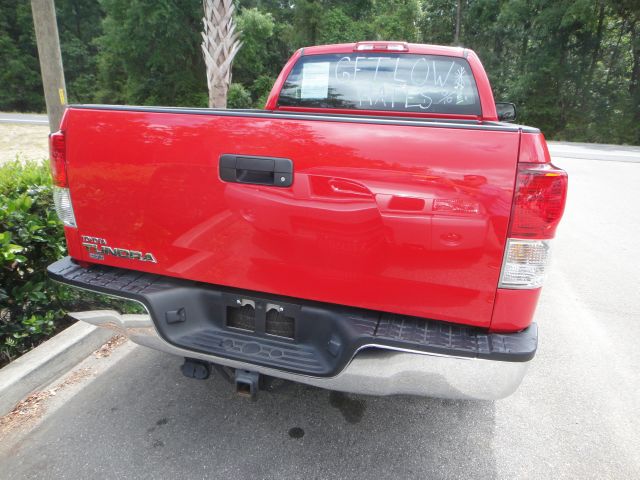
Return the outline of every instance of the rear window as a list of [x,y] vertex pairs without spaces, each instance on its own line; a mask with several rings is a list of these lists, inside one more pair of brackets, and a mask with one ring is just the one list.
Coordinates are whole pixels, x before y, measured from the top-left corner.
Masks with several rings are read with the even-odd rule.
[[467,61],[462,58],[442,56],[389,53],[370,54],[355,53],[347,54],[312,55],[300,58],[290,73],[280,93],[278,105],[283,106],[409,112],[480,115],[481,111],[476,84]]

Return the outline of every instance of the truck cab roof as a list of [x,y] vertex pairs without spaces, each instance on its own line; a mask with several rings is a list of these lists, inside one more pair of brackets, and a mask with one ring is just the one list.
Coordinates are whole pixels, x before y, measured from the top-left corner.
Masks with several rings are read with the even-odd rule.
[[[276,81],[266,102],[265,109],[271,111],[286,111],[304,113],[317,113],[374,115],[480,121],[498,121],[494,98],[488,77],[478,56],[471,50],[459,47],[419,44],[395,41],[363,41],[361,42],[313,46],[297,50],[284,67]],[[395,71],[404,66],[405,75],[419,77],[422,69],[423,77],[416,85],[407,84],[407,79],[393,77],[390,81],[383,82],[378,75],[378,66],[369,65],[368,70],[375,77],[364,89],[355,84],[350,87],[352,92],[340,91],[346,85],[323,85],[347,77],[354,80],[357,72],[361,72],[358,63],[366,60],[383,58],[400,60],[403,56],[415,58],[412,65],[407,58],[403,65],[395,64]],[[455,108],[463,102],[450,100],[457,88],[454,84],[458,77],[449,74],[450,70],[439,73],[435,72],[446,67],[447,58],[450,66],[456,65],[455,71],[465,76],[461,81],[467,89],[464,95],[474,97],[475,108]],[[404,103],[415,108],[379,108],[381,103],[387,103],[389,92],[401,86],[401,82],[412,89]],[[305,98],[291,98],[292,88],[299,97],[318,96],[318,92],[313,89],[302,89],[305,78],[311,83],[325,86],[326,94],[324,100],[319,97],[312,102]],[[426,92],[419,89],[430,77],[433,89],[444,86],[443,82],[450,81],[444,98],[436,97],[432,91]],[[366,108],[362,99],[376,96],[382,89],[387,93],[384,102],[371,102],[370,108]],[[344,60],[354,66],[353,76],[347,72],[340,72],[345,77],[339,77],[337,71]],[[307,76],[302,72],[306,63],[319,63],[318,67],[328,67],[332,74],[325,68],[321,70],[310,67]],[[425,100],[424,108],[418,106],[414,100],[421,97]],[[444,102],[453,105],[452,108],[441,108]],[[351,100],[339,102],[334,99]],[[426,56],[422,61],[418,56]],[[320,60],[323,55],[327,59]]]

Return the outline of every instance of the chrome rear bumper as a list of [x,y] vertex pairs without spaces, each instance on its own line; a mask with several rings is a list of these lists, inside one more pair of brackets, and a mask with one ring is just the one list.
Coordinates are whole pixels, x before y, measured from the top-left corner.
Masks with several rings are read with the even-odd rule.
[[524,376],[529,362],[515,362],[456,357],[390,349],[386,347],[368,347],[360,351],[340,373],[332,377],[315,377],[288,372],[179,348],[170,344],[160,337],[149,315],[123,315],[111,310],[70,313],[73,318],[98,326],[109,328],[127,337],[137,344],[182,357],[194,358],[229,367],[256,371],[262,374],[332,390],[361,394],[378,395],[391,395],[400,394],[457,399],[494,400],[506,397],[516,391]]

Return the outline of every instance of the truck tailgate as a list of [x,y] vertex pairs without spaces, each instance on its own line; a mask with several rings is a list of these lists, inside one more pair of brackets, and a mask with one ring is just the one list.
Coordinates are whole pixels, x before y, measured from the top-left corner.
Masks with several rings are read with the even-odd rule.
[[[487,125],[346,117],[303,116],[261,112],[82,107],[68,109],[63,125],[67,139],[67,173],[78,230],[66,229],[71,255],[80,260],[262,292],[480,326],[489,326],[502,260],[514,186],[519,140],[519,128],[497,124]],[[289,158],[293,165],[293,184],[287,187],[225,182],[219,176],[220,156],[225,155]],[[96,253],[103,247],[86,247],[98,240],[110,247],[151,253],[156,262]]]

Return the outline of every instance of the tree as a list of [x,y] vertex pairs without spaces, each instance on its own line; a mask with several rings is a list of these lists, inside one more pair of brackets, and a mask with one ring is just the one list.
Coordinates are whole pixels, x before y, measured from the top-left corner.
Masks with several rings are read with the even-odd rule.
[[239,29],[242,33],[243,40],[242,47],[236,55],[233,65],[233,76],[234,80],[244,84],[249,85],[259,76],[272,73],[267,68],[267,64],[270,54],[270,41],[274,32],[274,20],[271,14],[263,12],[255,8],[242,10],[237,16],[237,20]]
[[455,28],[455,3],[450,0],[427,0],[421,2],[421,12],[418,27],[420,31],[421,41],[426,43],[446,45],[450,44],[454,34]]
[[354,18],[347,13],[343,7],[339,6],[335,6],[330,8],[325,12],[321,21],[321,27],[319,35],[319,42],[325,44],[355,42],[359,41],[366,40],[369,35],[367,22],[360,20]]
[[102,35],[102,24],[105,13],[100,3],[93,0],[56,0],[56,8],[67,89],[70,103],[88,103],[95,102],[96,88],[98,73],[98,47],[95,40]]
[[207,97],[204,65],[200,49],[200,29],[202,14],[201,6],[191,0],[101,0],[105,15],[102,25],[103,34],[96,40],[98,51],[98,88],[95,101],[105,103],[123,103],[145,105],[205,106]]
[[0,71],[0,110],[9,111],[44,111],[44,99],[40,74],[30,3],[20,0],[7,0],[0,3],[0,63],[2,67]]
[[384,1],[378,0],[373,3],[372,17],[370,21],[373,26],[372,34],[375,38],[370,38],[376,40],[392,40],[412,42],[417,42],[419,38],[419,33],[418,26],[420,23],[421,10],[418,0],[390,0]]
[[[460,42],[478,52],[489,75],[497,100],[512,100],[519,106],[519,121],[540,127],[548,138],[607,143],[626,142],[639,142],[640,123],[633,118],[639,107],[633,96],[633,54],[634,25],[638,25],[638,0],[540,0],[533,2],[522,0],[474,0],[463,3],[464,14],[461,21]],[[446,11],[443,23],[421,24],[428,29],[448,26],[454,31],[453,1],[424,0],[423,12]]]
[[232,64],[234,58],[241,46],[233,15],[234,7],[232,0],[203,0],[204,15],[203,19],[204,29],[202,33],[203,40],[201,45],[207,72],[207,81],[209,93],[209,107],[215,107],[222,108],[226,107],[228,89],[231,82]]
[[[45,108],[31,12],[30,3],[18,0],[8,0],[0,3],[0,64],[4,65],[0,72],[0,82],[4,86],[0,93],[0,110],[41,111]],[[56,0],[56,10],[69,102],[96,102],[97,62],[98,50],[95,40],[101,35],[104,12],[100,4],[94,0]]]

